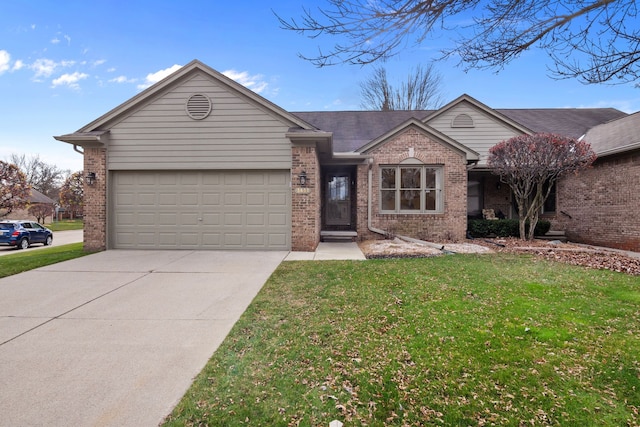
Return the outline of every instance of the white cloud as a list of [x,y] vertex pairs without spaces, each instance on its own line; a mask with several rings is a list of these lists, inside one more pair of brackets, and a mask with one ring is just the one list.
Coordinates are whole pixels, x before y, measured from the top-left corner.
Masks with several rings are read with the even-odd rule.
[[183,67],[176,64],[173,66],[147,75],[143,84],[137,85],[138,89],[145,89],[158,82],[169,75]]
[[95,67],[103,64],[106,63],[106,60],[102,59],[98,60],[93,61],[92,65]]
[[38,59],[31,65],[31,69],[35,71],[35,78],[42,77],[49,77],[54,72],[57,67],[57,65],[55,61],[48,59]]
[[68,45],[72,44],[71,43],[71,37],[67,35],[65,35],[63,36],[65,40],[66,40]]
[[51,40],[52,45],[53,44],[58,44],[60,43],[60,39],[58,39],[57,37]]
[[268,83],[264,80],[264,76],[260,74],[251,75],[246,71],[242,71],[240,72],[232,69],[221,72],[222,74],[230,78],[246,87],[254,92],[259,94],[265,91],[268,87]]
[[5,71],[9,70],[10,66],[10,54],[5,50],[0,50],[0,74],[4,73]]
[[13,66],[11,71],[15,71],[19,70],[23,68],[25,64],[24,63],[22,60],[16,60]]
[[29,66],[35,73],[34,77],[36,80],[42,77],[50,77],[58,68],[62,68],[69,67],[75,65],[75,61],[69,60],[65,60],[58,62],[56,62],[50,59],[42,58],[37,60]]
[[79,88],[78,81],[85,79],[90,75],[83,73],[75,72],[71,74],[64,74],[57,78],[52,81],[52,87],[56,87],[62,85],[66,85],[71,88],[75,89]]
[[13,62],[13,65],[11,65],[11,57],[9,53],[5,50],[0,50],[0,74],[2,74],[6,71],[12,72],[17,71],[21,69],[25,66],[24,62],[21,60],[17,60]]
[[125,77],[127,76],[118,76],[118,77],[108,80],[108,82],[115,83],[134,83],[138,80],[136,79],[130,78],[132,79]]

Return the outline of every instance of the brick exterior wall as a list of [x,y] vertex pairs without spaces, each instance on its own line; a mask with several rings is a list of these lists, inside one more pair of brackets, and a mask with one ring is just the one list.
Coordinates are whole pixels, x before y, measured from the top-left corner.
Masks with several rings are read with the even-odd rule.
[[[369,153],[373,156],[372,171],[372,226],[397,235],[403,235],[429,241],[460,240],[465,239],[467,222],[467,173],[465,156],[458,151],[432,140],[429,136],[415,128],[408,129],[382,144]],[[380,177],[380,165],[396,165],[411,157],[415,158],[427,165],[436,165],[443,166],[444,209],[442,214],[380,214],[380,193],[379,189]],[[357,175],[358,221],[358,239],[362,240],[383,238],[378,234],[369,231],[367,222],[368,176],[369,165],[359,165]]]
[[493,209],[496,214],[500,211],[504,214],[506,218],[510,218],[512,211],[511,189],[506,183],[500,183],[499,177],[488,172],[484,182],[483,196],[484,194],[484,209]]
[[[293,145],[292,150],[292,174],[291,178],[292,196],[292,251],[315,251],[320,240],[321,222],[321,199],[320,194],[321,186],[320,167],[315,145]],[[299,174],[306,171],[307,181],[305,186],[300,185]]]
[[554,228],[565,230],[567,237],[571,241],[636,251],[640,251],[640,218],[638,213],[640,205],[640,152],[636,151],[622,156],[612,156],[597,160],[593,167],[562,179],[558,184],[557,211]]
[[106,196],[107,187],[106,158],[106,149],[102,148],[84,148],[84,176],[89,172],[95,172],[96,176],[96,182],[92,185],[84,184],[84,205],[83,209],[84,221],[84,250],[106,250],[107,199]]

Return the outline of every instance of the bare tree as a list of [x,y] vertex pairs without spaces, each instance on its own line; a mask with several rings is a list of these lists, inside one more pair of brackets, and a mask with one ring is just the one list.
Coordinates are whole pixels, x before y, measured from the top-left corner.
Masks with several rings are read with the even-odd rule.
[[[476,68],[501,68],[529,49],[535,47],[545,50],[553,61],[548,68],[555,78],[575,78],[585,83],[618,83],[634,81],[640,79],[640,30],[637,1],[633,0],[490,0],[484,2],[474,0],[327,0],[328,7],[315,10],[304,9],[301,19],[284,19],[277,15],[282,28],[295,31],[314,38],[325,35],[334,36],[339,40],[328,53],[319,49],[317,56],[299,55],[318,66],[333,65],[339,63],[366,64],[391,57],[411,44],[418,45],[442,31],[452,36],[453,46],[442,49],[442,58],[457,57],[465,69]],[[464,24],[470,16],[474,18],[472,24]]]
[[6,162],[0,160],[0,217],[5,217],[15,210],[23,208],[27,205],[30,192],[25,176],[16,165]]
[[54,214],[54,208],[52,204],[37,203],[29,205],[28,210],[29,214],[35,217],[38,222],[44,224],[46,218]]
[[64,175],[70,173],[67,171],[63,171],[55,165],[49,164],[40,159],[39,154],[28,158],[25,154],[19,155],[14,153],[10,157],[9,161],[19,167],[25,175],[28,183],[31,187],[55,200],[58,198],[59,192],[64,179]]
[[60,191],[60,204],[71,213],[72,219],[83,212],[84,190],[84,180],[82,171],[78,171],[70,175],[65,181]]
[[364,109],[385,111],[392,110],[422,110],[439,108],[443,103],[441,94],[442,80],[441,76],[430,63],[426,68],[418,65],[415,70],[410,71],[406,80],[401,83],[399,87],[395,87],[389,82],[386,69],[382,67],[376,67],[370,77],[360,84],[362,100],[361,105]]
[[[520,232],[520,238],[532,240],[541,209],[549,195],[553,185],[558,179],[567,174],[589,167],[596,160],[596,155],[588,143],[559,135],[547,134],[534,134],[517,136],[493,146],[489,151],[489,156],[487,162],[493,173],[500,176],[501,181],[509,185],[514,195],[518,208]],[[529,222],[529,234],[525,234],[525,224]]]

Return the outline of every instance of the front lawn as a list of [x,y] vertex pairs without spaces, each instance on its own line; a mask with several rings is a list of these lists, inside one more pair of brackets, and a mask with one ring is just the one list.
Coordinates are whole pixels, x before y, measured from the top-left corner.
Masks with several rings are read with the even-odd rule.
[[308,262],[285,262],[278,268],[170,416],[165,425],[276,425],[327,426],[336,418],[347,426],[428,425],[536,425],[615,426],[640,424],[640,279],[632,276],[565,265],[512,254],[487,255],[460,255],[421,259]]
[[55,231],[78,230],[83,230],[83,219],[78,219],[76,220],[65,220],[57,221],[47,224],[46,223],[46,227],[50,229],[55,232]]
[[37,250],[23,250],[7,255],[0,256],[0,278],[56,263],[76,258],[90,254],[91,253],[83,250],[83,242],[51,247]]

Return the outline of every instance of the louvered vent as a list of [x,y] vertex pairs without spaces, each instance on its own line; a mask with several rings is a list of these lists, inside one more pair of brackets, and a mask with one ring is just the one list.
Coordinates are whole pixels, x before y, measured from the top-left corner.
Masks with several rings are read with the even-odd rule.
[[194,94],[187,100],[186,107],[187,114],[194,120],[201,120],[205,118],[210,114],[212,107],[211,101],[207,96],[200,94]]
[[456,128],[472,128],[474,127],[474,123],[472,117],[467,114],[459,114],[452,120],[451,127]]

